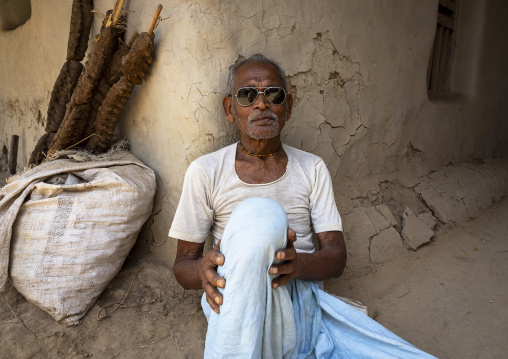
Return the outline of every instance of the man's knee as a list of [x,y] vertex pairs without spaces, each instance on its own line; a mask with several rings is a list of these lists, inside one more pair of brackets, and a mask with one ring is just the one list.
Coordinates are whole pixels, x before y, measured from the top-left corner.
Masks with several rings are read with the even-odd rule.
[[221,250],[225,255],[232,252],[236,256],[244,257],[249,260],[258,255],[263,256],[270,254],[274,255],[276,251],[286,246],[288,225],[287,216],[282,206],[277,202],[271,199],[256,197],[252,197],[240,203],[233,212],[226,227],[223,238],[221,242]]

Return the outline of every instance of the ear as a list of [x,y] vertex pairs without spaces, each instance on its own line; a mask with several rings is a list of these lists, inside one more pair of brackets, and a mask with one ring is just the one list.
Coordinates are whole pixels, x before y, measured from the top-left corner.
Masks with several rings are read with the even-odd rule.
[[229,122],[234,123],[234,118],[232,108],[233,104],[232,103],[232,99],[229,95],[229,97],[224,97],[223,102],[223,107],[226,117],[227,118]]
[[287,121],[291,118],[293,105],[293,100],[291,94],[287,94],[286,101],[286,112],[287,116],[286,117],[286,121]]

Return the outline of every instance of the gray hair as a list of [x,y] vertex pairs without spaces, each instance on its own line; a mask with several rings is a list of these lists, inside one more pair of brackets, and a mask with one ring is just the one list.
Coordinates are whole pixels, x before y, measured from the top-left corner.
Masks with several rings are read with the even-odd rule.
[[227,88],[228,94],[227,96],[231,96],[233,94],[234,86],[234,79],[236,75],[237,70],[243,65],[249,63],[266,63],[274,66],[277,70],[283,83],[283,88],[287,93],[287,85],[286,76],[284,71],[276,61],[269,59],[260,53],[257,53],[252,55],[246,59],[240,61],[235,64],[230,68],[229,73],[227,84]]

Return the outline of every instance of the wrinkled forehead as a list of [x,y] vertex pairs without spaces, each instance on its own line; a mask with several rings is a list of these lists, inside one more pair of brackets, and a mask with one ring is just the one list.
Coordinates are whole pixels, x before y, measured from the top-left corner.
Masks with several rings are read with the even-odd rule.
[[237,69],[234,80],[234,90],[247,86],[258,87],[263,87],[274,86],[283,87],[284,85],[283,81],[276,67],[268,63],[250,62],[242,65]]

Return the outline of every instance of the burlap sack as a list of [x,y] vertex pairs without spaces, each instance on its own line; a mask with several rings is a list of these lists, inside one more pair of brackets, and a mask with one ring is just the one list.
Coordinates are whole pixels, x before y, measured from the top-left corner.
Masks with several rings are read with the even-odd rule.
[[8,267],[11,282],[25,298],[47,312],[62,325],[75,325],[83,317],[112,278],[116,275],[133,245],[142,226],[151,214],[155,189],[155,177],[153,171],[127,151],[123,150],[106,157],[83,158],[75,154],[73,159],[62,159],[42,164],[23,174],[0,190],[0,291],[4,288]]

